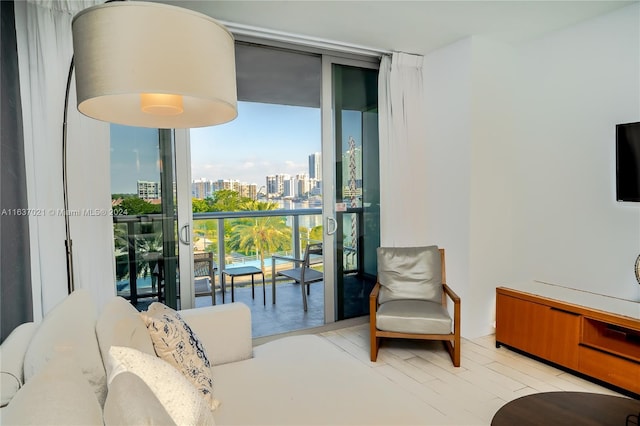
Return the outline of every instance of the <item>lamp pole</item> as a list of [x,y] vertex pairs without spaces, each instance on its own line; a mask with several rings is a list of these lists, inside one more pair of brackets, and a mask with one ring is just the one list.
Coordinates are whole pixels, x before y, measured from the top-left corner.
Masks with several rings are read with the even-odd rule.
[[65,227],[65,233],[66,237],[65,242],[67,277],[68,293],[71,294],[75,288],[74,283],[72,242],[70,234],[69,212],[68,199],[67,176],[67,129],[68,107],[70,93],[70,89],[74,67],[74,59],[72,55],[66,86],[63,121],[62,138],[62,159],[63,195]]

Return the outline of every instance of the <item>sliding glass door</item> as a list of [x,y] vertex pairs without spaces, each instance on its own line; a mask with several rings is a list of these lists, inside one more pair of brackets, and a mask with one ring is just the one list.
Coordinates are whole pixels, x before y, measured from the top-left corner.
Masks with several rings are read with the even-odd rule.
[[379,186],[377,64],[351,60],[325,57],[325,81],[330,84],[330,91],[325,87],[325,103],[332,106],[325,109],[324,138],[323,152],[331,152],[332,164],[325,164],[328,185],[325,194],[325,218],[328,229],[326,246],[331,248],[333,286],[328,293],[335,311],[327,313],[327,322],[332,318],[339,320],[368,314],[368,296],[375,283],[377,270],[376,249],[379,245]]
[[[180,238],[185,239],[185,232],[180,236],[179,223],[186,221],[183,213],[179,215],[178,204],[183,201],[190,208],[190,199],[179,199],[176,172],[176,151],[175,134],[173,130],[139,128],[111,124],[111,178],[114,232],[114,252],[116,268],[116,286],[117,294],[130,300],[134,306],[144,309],[150,302],[160,300],[175,308],[180,308],[180,271],[186,272],[179,261],[181,252],[188,256],[190,246],[180,247]],[[177,151],[186,149],[183,143]]]

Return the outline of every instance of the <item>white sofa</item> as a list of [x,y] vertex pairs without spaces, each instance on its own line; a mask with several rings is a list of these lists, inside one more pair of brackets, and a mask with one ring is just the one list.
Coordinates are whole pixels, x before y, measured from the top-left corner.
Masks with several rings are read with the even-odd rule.
[[[233,303],[211,307],[180,311],[180,315],[200,339],[213,365],[214,396],[220,403],[209,418],[192,421],[198,423],[261,425],[303,425],[307,424],[330,425],[420,424],[425,422],[424,403],[323,338],[313,335],[286,337],[252,348],[250,309],[243,304]],[[150,337],[138,312],[123,298],[115,298],[98,314],[87,293],[76,291],[50,312],[40,324],[25,324],[17,328],[0,346],[2,398],[1,424],[17,424],[176,424],[167,408],[136,375],[121,374],[107,385],[108,372],[102,357],[110,346],[124,346],[155,355]]]

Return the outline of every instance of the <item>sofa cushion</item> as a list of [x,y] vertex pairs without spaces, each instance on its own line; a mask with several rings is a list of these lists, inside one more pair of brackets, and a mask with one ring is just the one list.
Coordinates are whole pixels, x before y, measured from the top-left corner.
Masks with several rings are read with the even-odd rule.
[[130,303],[125,299],[121,297],[114,297],[105,305],[96,323],[96,333],[101,353],[104,359],[106,359],[110,346],[121,346],[130,347],[155,356],[154,348],[145,323],[140,316],[138,310]]
[[377,251],[378,271],[378,280],[382,286],[379,295],[379,304],[391,300],[400,300],[407,299],[424,300],[436,302],[442,302],[442,280],[441,257],[437,246],[427,246],[425,247],[379,247]]
[[12,425],[16,424],[27,425],[102,425],[102,409],[92,388],[78,367],[79,363],[72,355],[60,354],[49,361],[32,377],[25,384],[15,396],[7,407],[2,409],[2,424]]
[[130,372],[126,371],[115,376],[108,386],[109,390],[105,403],[103,415],[105,426],[164,425],[176,425],[176,424],[153,392],[140,377]]
[[180,316],[198,336],[204,346],[215,373],[215,366],[227,363],[248,359],[252,357],[253,345],[251,329],[251,311],[248,306],[240,302],[236,302],[184,310],[180,310]]
[[20,325],[13,330],[0,346],[0,406],[6,406],[24,382],[23,367],[25,354],[31,339],[37,328],[37,324],[33,322],[29,322]]
[[395,301],[389,301],[381,305],[376,313],[376,327],[380,330],[393,332],[417,334],[450,334],[452,331],[452,320],[448,312],[440,303],[418,300],[399,300]]
[[210,404],[212,409],[216,408],[219,402],[213,398],[213,377],[210,363],[201,342],[189,326],[176,311],[161,303],[154,302],[150,305],[147,312],[141,312],[142,317],[146,323],[156,354],[173,366],[192,382]]
[[109,383],[112,384],[117,376],[124,372],[130,372],[142,379],[165,409],[174,422],[179,425],[212,425],[214,422],[210,406],[199,391],[174,367],[167,362],[157,357],[143,353],[131,348],[114,346],[110,348],[108,360],[110,367]]
[[100,403],[103,404],[106,397],[106,376],[95,332],[97,310],[89,293],[84,289],[77,289],[50,311],[46,315],[32,338],[26,353],[24,363],[24,377],[26,383],[39,372],[56,354],[63,353],[71,355],[76,359],[83,374],[93,389]]

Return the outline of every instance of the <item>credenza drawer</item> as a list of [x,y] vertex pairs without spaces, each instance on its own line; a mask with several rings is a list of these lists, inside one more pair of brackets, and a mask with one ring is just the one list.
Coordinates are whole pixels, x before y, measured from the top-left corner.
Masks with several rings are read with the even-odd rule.
[[580,346],[579,351],[579,371],[587,375],[640,394],[640,364],[626,359],[614,356],[608,353],[597,350],[584,346]]

